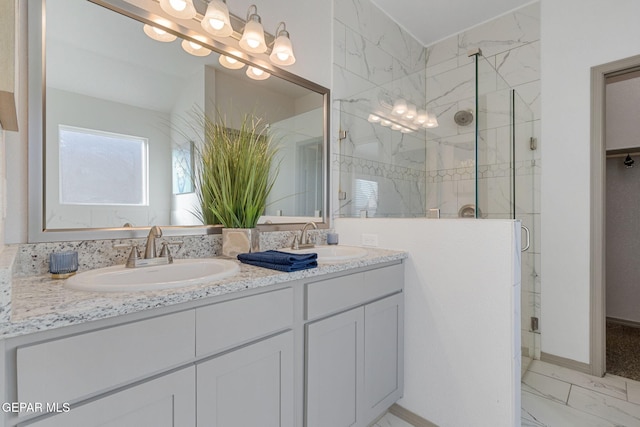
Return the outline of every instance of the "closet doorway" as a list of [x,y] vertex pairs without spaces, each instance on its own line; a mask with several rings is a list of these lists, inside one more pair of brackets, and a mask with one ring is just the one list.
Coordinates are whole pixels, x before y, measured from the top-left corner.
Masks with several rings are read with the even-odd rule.
[[640,355],[637,351],[640,346],[640,266],[636,258],[640,250],[640,115],[638,108],[640,104],[640,56],[592,68],[592,159],[591,260],[591,368],[594,375],[612,374],[640,381]]

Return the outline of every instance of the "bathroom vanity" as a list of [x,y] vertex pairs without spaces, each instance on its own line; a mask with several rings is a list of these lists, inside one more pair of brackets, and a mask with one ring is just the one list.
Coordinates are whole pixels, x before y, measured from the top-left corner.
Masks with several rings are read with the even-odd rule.
[[[4,402],[32,404],[21,412],[3,410],[3,426],[72,426],[111,425],[196,426],[367,426],[403,395],[403,298],[405,253],[372,249],[367,256],[356,261],[322,265],[315,269],[286,274],[241,264],[240,275],[213,284],[135,295],[90,293],[64,290],[66,303],[56,300],[57,312],[46,314],[42,308],[31,318],[18,303],[13,312],[21,318],[4,330],[6,339],[0,340]],[[21,278],[15,286],[39,286]],[[82,300],[76,307],[69,299],[75,294]]]

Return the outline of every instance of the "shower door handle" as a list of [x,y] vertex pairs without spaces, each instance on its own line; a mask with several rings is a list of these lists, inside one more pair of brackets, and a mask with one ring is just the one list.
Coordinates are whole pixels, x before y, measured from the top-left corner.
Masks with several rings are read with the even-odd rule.
[[525,231],[526,235],[526,241],[525,245],[521,250],[521,252],[524,252],[528,250],[530,246],[530,232],[529,228],[523,225],[521,225],[522,229]]

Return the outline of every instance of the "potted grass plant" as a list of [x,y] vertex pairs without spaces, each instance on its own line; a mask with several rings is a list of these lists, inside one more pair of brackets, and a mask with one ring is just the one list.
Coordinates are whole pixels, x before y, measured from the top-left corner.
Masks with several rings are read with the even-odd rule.
[[223,115],[217,114],[216,119],[201,115],[204,132],[204,140],[198,150],[199,163],[196,175],[196,190],[200,204],[202,219],[206,224],[222,224],[222,253],[226,256],[235,256],[239,253],[254,252],[259,250],[259,235],[256,225],[266,206],[267,198],[275,182],[280,165],[275,163],[277,148],[272,137],[267,132],[267,127],[262,120],[252,115],[243,115],[239,128],[235,129],[227,125]]

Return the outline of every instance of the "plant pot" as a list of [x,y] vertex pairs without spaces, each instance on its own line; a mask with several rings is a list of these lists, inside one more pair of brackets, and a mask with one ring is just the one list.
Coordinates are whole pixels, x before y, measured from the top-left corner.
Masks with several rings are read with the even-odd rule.
[[222,255],[235,258],[238,254],[243,253],[256,252],[260,250],[259,243],[259,232],[257,228],[222,228]]

